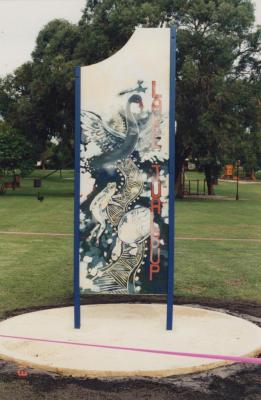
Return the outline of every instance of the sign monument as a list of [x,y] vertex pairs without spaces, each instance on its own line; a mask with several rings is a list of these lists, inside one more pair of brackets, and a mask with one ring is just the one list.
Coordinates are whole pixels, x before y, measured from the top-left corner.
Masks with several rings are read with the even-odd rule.
[[76,129],[75,224],[74,291],[75,305],[75,327],[80,328],[80,294],[167,294],[167,329],[172,329],[174,254],[174,157],[175,133],[175,29],[140,28],[136,30],[126,45],[113,56],[101,62],[85,67],[76,67]]

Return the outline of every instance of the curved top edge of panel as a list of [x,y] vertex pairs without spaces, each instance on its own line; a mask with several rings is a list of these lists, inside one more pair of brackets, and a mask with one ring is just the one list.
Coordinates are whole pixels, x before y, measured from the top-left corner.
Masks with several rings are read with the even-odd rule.
[[125,52],[129,50],[129,48],[133,46],[136,42],[141,41],[145,43],[149,36],[153,37],[151,36],[157,32],[158,35],[161,35],[166,37],[166,35],[170,35],[171,28],[136,28],[134,32],[130,38],[122,48],[121,48],[111,56],[103,60],[96,63],[85,66],[80,66],[81,70],[83,70],[90,69],[99,65],[105,64],[109,64],[110,62],[114,62],[117,58],[121,57]]

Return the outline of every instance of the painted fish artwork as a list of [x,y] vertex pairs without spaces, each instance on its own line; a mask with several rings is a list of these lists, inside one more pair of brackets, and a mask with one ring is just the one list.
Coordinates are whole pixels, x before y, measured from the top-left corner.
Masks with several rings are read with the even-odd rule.
[[[82,73],[81,100],[80,203],[80,285],[82,294],[96,293],[133,294],[145,293],[154,294],[167,292],[169,213],[168,199],[169,195],[168,185],[169,177],[168,167],[169,159],[169,94],[169,57],[166,49],[169,49],[169,39],[164,47],[159,39],[155,42],[154,56],[156,61],[161,54],[167,58],[160,66],[151,66],[150,59],[153,55],[140,57],[139,46],[145,45],[144,41],[150,40],[155,30],[147,30],[144,38],[143,30],[138,30],[124,48],[109,59],[89,67]],[[132,61],[126,69],[122,61],[125,52]],[[108,71],[117,65],[111,79],[107,81]],[[101,78],[95,88],[95,74]],[[121,65],[123,69],[121,76],[117,71]],[[137,61],[133,72],[130,66]],[[169,38],[165,31],[161,38]]]

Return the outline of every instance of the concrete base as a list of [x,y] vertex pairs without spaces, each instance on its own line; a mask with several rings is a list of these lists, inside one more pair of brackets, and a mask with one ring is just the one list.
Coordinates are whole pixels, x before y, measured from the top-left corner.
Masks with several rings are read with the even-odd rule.
[[[50,309],[21,315],[7,320],[0,323],[0,335],[37,338],[62,341],[165,350],[171,351],[240,356],[253,356],[261,352],[261,329],[246,320],[223,313],[193,307],[175,306],[174,311],[174,331],[165,331],[166,306],[157,304],[107,304],[82,306],[82,327],[79,331],[73,328],[73,307]],[[150,376],[159,377],[205,370],[230,363],[225,361],[218,361],[201,358],[184,357],[88,347],[71,344],[52,343],[29,340],[5,338],[0,336],[0,358],[17,362],[21,365],[29,367],[35,367],[68,375],[90,377],[135,376]]]

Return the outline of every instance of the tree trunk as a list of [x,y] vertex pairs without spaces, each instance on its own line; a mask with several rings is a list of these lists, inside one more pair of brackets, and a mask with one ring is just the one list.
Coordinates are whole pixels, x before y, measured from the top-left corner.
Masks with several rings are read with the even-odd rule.
[[208,164],[209,165],[205,165],[205,175],[207,186],[208,191],[208,195],[214,195],[214,181],[212,171],[212,166]]
[[211,181],[210,183],[207,179],[208,196],[209,195],[215,195],[213,182]]
[[183,198],[183,187],[182,176],[184,161],[185,161],[185,157],[180,156],[176,156],[175,171],[175,194],[177,198]]
[[181,151],[178,150],[178,146],[176,146],[176,153],[175,172],[175,194],[177,198],[182,198],[184,197],[182,176],[184,163],[186,158],[190,155],[191,151],[191,149],[190,148],[184,149]]
[[175,180],[175,194],[177,198],[183,198],[183,190],[182,173],[182,168],[178,175],[176,175]]

